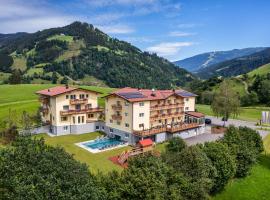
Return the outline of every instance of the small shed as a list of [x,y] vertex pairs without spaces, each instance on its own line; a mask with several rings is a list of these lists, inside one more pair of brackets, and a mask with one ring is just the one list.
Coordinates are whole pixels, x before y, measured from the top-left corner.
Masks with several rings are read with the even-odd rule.
[[145,140],[140,140],[137,145],[138,147],[142,148],[143,152],[153,151],[153,141],[150,139],[143,139]]

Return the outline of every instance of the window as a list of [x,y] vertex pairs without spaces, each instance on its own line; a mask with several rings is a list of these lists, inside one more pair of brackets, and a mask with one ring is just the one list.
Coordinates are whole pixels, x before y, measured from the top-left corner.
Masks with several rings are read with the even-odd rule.
[[110,133],[113,133],[113,129],[110,128],[109,132],[110,130]]
[[125,116],[128,116],[128,113],[125,113]]
[[93,118],[94,116],[94,114],[88,114],[88,118]]
[[105,130],[104,126],[102,126],[102,130]]
[[179,112],[179,108],[176,108],[176,112]]
[[89,109],[92,108],[92,104],[87,104],[87,108]]
[[69,130],[68,129],[68,126],[64,126],[63,129],[65,131]]
[[162,120],[159,120],[159,123],[162,123]]
[[143,122],[142,124],[139,124],[139,128],[143,128],[144,126]]
[[144,113],[139,113],[139,117],[144,117]]
[[80,99],[84,99],[84,94],[80,94],[79,97]]
[[64,105],[63,108],[63,110],[69,110],[69,106],[68,105]]
[[177,99],[174,99],[174,103],[177,103]]
[[125,106],[129,106],[129,103],[127,102],[125,102]]
[[113,123],[113,120],[110,120],[110,123]]
[[125,138],[129,138],[129,134],[125,133]]
[[66,99],[69,99],[69,95],[66,95]]
[[117,101],[117,105],[121,105],[120,101]]
[[84,116],[82,116],[82,123],[84,123]]
[[78,123],[80,123],[80,119],[81,119],[79,115],[78,117]]
[[121,122],[117,121],[117,125],[121,125]]
[[88,96],[90,95],[86,94],[86,98],[90,97]]
[[75,117],[73,117],[73,124],[75,124]]
[[140,106],[144,106],[144,102],[140,102],[139,105]]
[[129,127],[129,124],[127,123],[125,123],[125,127]]
[[189,101],[189,98],[184,99],[187,101]]
[[61,117],[61,121],[67,121],[67,117],[65,116],[66,117]]
[[168,100],[167,103],[170,104],[171,104],[171,100]]
[[96,126],[96,130],[100,130],[100,127],[98,126]]
[[186,112],[188,109],[189,111],[189,107],[185,107]]
[[76,95],[70,95],[70,99],[76,99]]

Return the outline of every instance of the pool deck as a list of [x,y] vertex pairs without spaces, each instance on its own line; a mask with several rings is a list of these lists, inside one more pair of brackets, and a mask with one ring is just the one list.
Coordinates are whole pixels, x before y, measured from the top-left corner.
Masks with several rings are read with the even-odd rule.
[[81,143],[76,143],[74,144],[90,152],[91,153],[98,153],[111,150],[123,147],[128,146],[128,143],[126,143],[119,145],[108,148],[102,150],[89,148],[90,147],[85,146],[85,143],[93,142],[96,140],[88,140],[90,141],[79,142]]

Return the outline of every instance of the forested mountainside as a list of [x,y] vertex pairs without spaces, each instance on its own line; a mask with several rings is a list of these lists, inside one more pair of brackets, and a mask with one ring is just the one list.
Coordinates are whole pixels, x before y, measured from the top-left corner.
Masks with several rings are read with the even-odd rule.
[[265,50],[246,56],[240,57],[214,65],[202,69],[197,72],[196,75],[203,79],[205,79],[216,76],[229,77],[235,76],[247,73],[265,64],[266,64],[270,63],[270,48],[266,48]]
[[253,48],[235,49],[232,50],[226,51],[217,51],[209,52],[197,55],[196,55],[192,57],[177,61],[174,62],[177,66],[181,67],[191,72],[195,72],[201,69],[206,68],[212,65],[236,58],[249,55],[254,53],[259,52],[265,49],[265,47],[257,47]]
[[185,70],[175,66],[167,60],[156,55],[144,52],[128,43],[111,37],[89,24],[79,22],[75,22],[67,26],[49,29],[30,34],[12,34],[8,37],[0,36],[1,45],[0,50],[1,55],[0,67],[0,71],[5,74],[10,73],[14,70],[21,70],[24,82],[45,81],[49,81],[57,79],[57,82],[63,79],[82,81],[89,79],[102,82],[111,87],[122,87],[126,86],[137,87],[141,87],[170,88],[176,86],[182,86],[186,83],[194,80],[194,76]]

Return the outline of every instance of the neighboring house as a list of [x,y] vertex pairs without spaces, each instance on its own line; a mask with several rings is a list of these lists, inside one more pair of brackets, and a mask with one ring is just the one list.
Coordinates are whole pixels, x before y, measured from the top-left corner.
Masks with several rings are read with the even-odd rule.
[[82,133],[93,132],[100,129],[103,123],[99,121],[102,116],[103,111],[104,110],[98,107],[98,98],[99,94],[98,92],[80,88],[76,88],[67,86],[59,86],[35,92],[39,95],[39,99],[41,103],[42,121],[50,126],[49,133],[56,135],[63,135],[72,133],[77,134]]
[[172,137],[179,136],[185,138],[204,133],[204,115],[201,113],[195,112],[195,99],[197,95],[191,93],[183,90],[154,90],[130,88],[122,88],[106,96],[105,107],[105,117],[106,121],[105,132],[109,135],[115,136],[129,142],[129,144],[136,144],[140,139],[149,138],[156,142],[163,142]]

